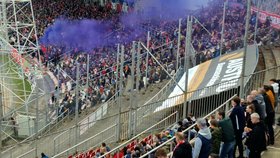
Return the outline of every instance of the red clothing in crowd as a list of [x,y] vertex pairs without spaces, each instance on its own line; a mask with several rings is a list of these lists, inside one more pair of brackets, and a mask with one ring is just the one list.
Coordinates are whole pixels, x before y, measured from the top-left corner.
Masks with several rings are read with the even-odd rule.
[[113,9],[112,8],[112,4],[113,3],[109,2],[106,4],[106,8],[109,10]]
[[117,5],[117,12],[120,13],[122,12],[122,6],[119,2]]

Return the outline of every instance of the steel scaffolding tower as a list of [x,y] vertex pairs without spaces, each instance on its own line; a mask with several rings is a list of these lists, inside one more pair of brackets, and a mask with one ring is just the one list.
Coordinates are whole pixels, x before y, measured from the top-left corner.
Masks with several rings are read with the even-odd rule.
[[[31,0],[1,0],[0,3],[0,87],[2,96],[3,114],[2,130],[4,130],[1,134],[14,139],[11,135],[17,136],[17,134],[13,120],[17,122],[17,117],[20,115],[26,116],[28,119],[31,114],[34,118],[34,114],[36,109],[32,105],[38,97],[44,95],[44,90],[40,89],[38,94],[33,93],[33,92],[37,86],[36,81],[42,77],[41,71],[40,56],[37,35],[34,16]],[[28,120],[27,123],[23,123],[27,132],[27,136],[31,135],[34,131],[30,132],[31,125]],[[34,127],[35,123],[33,123],[33,128],[37,129],[39,128]],[[16,125],[20,126],[19,121]]]

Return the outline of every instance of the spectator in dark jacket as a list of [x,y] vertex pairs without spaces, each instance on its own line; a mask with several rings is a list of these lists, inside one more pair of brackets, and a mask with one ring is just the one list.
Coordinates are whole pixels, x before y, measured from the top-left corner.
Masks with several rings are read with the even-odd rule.
[[[229,117],[231,117],[230,118],[232,122],[235,136],[236,144],[234,150],[235,152],[237,147],[238,147],[239,153],[240,153],[239,158],[243,158],[243,151],[242,134],[243,133],[245,126],[245,115],[244,111],[240,105],[240,98],[238,97],[234,97],[231,102],[233,109]],[[235,157],[235,153],[234,151],[234,155]]]
[[48,158],[48,156],[43,153],[41,153],[41,158]]
[[173,158],[192,158],[192,148],[190,144],[184,140],[184,134],[180,132],[178,132],[174,135],[176,136],[176,140],[177,144],[174,149],[173,152]]
[[218,127],[218,121],[214,119],[211,119],[210,122],[210,129],[212,137],[212,142],[211,155],[210,153],[211,158],[218,158],[219,156],[220,146],[222,139],[222,133],[221,128]]
[[[255,109],[255,112],[259,114],[261,118],[261,120],[264,120],[266,116],[265,108],[263,110],[262,108],[258,101],[256,100],[254,95],[249,95],[248,94],[247,99],[248,104],[253,104]],[[263,106],[265,107],[265,105]]]
[[275,117],[275,113],[272,103],[269,98],[269,97],[266,92],[265,89],[261,88],[259,90],[263,96],[265,102],[266,108],[267,118],[266,116],[265,123],[268,129],[269,137],[270,141],[269,142],[272,146],[274,143],[274,131],[273,126],[275,119],[274,121]]
[[252,129],[253,128],[253,124],[252,124],[250,115],[253,113],[255,113],[255,108],[253,104],[249,104],[246,108],[246,127],[244,129],[246,133],[246,128],[251,128]]
[[220,129],[221,127],[222,133],[222,141],[223,143],[221,147],[220,158],[226,158],[224,157],[232,158],[234,158],[233,157],[235,142],[234,130],[232,124],[231,119],[227,117],[225,117],[225,112],[223,111],[219,111],[218,113],[219,125]]
[[257,113],[260,115],[262,121],[263,120],[265,119],[267,115],[265,110],[266,108],[265,109],[265,104],[264,99],[261,93],[256,90],[254,90],[251,92],[251,96],[252,95],[254,96],[254,100],[256,100],[260,106],[259,107],[259,112],[261,113]]
[[249,137],[248,138],[246,143],[250,151],[249,156],[249,158],[261,158],[261,152],[265,150],[266,150],[266,139],[265,128],[266,130],[264,123],[260,121],[260,117],[257,113],[253,113],[252,115],[251,113],[251,120],[254,125],[254,127],[250,133]]
[[182,121],[178,121],[178,123],[179,127],[177,131],[180,132],[184,131],[186,128],[183,124],[183,122]]

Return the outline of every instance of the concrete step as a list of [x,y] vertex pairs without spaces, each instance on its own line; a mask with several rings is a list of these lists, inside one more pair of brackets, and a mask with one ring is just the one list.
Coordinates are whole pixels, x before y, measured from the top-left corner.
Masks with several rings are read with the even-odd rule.
[[256,72],[266,69],[264,56],[262,51],[260,49],[259,52],[259,57],[257,66],[255,72]]
[[[280,66],[280,47],[274,47],[272,51],[276,61],[277,66]],[[280,79],[280,69],[278,69],[277,75],[277,79]]]
[[[272,52],[271,47],[267,46],[261,46],[259,50],[262,52],[264,59],[264,61],[266,69],[271,68],[277,66],[275,58]],[[273,78],[276,78],[277,76],[277,71],[275,70],[271,70],[266,72],[264,80],[264,84],[269,84],[269,80]]]
[[[49,155],[53,155],[54,148],[53,143],[53,139],[62,132],[57,132],[59,131],[67,129],[75,125],[75,121],[74,119],[70,119],[64,122],[58,129],[53,129],[50,135],[45,137],[41,138],[37,141],[38,145],[38,151],[43,152]],[[78,142],[80,142],[96,134],[110,126],[116,123],[116,116],[115,116],[96,122],[97,123],[85,133],[81,135]],[[148,86],[147,90],[141,90],[141,91],[138,95],[139,99],[138,99],[136,104],[139,106],[142,105],[157,93],[168,81],[169,80],[163,80],[165,81],[159,83]],[[34,148],[36,144],[34,142],[30,142],[20,146],[13,150],[13,154],[14,156],[18,156],[29,151],[33,148]],[[129,109],[130,101],[129,96],[123,96],[122,103],[122,111],[126,111]],[[82,120],[98,108],[100,106],[96,106],[96,107],[88,109],[83,112],[79,115],[79,121]],[[111,115],[117,114],[118,110],[117,106],[113,104],[112,108],[108,108],[108,116],[113,116]],[[71,143],[73,141],[75,137],[74,133],[73,133],[68,137],[71,139]],[[69,145],[68,144],[65,146],[61,146],[62,149],[66,149],[75,144]],[[100,136],[100,141],[98,145],[100,145],[102,139],[105,140],[107,136]],[[4,155],[7,156],[8,152]]]

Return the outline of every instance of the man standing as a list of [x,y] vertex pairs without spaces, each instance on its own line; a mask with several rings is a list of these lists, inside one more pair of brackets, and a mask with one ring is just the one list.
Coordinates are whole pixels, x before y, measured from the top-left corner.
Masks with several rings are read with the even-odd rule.
[[197,122],[196,122],[199,129],[199,131],[196,139],[195,140],[195,145],[193,151],[193,158],[208,158],[210,154],[211,150],[211,137],[212,139],[211,133],[208,127],[207,128],[207,123],[205,119],[199,118],[201,119],[197,119]]
[[235,152],[238,145],[239,154],[238,158],[243,158],[243,151],[242,134],[243,133],[245,126],[245,114],[243,109],[240,105],[240,98],[236,96],[232,99],[231,103],[233,107],[233,109],[229,117],[230,117],[233,126],[236,143],[235,148],[234,146],[234,151],[233,155],[235,158]]
[[177,144],[174,149],[173,152],[173,156],[171,157],[176,158],[192,158],[192,148],[190,144],[184,140],[184,134],[180,132],[177,132],[175,135]]
[[219,123],[218,124],[222,131],[222,140],[223,144],[221,145],[220,158],[224,158],[228,157],[229,158],[233,158],[234,152],[235,141],[234,130],[232,124],[231,119],[227,117],[225,117],[225,112],[223,111],[219,111],[218,114]]
[[259,114],[255,113],[254,113],[252,114],[251,115],[251,120],[254,125],[254,126],[251,132],[250,133],[249,137],[247,139],[247,145],[250,151],[249,156],[249,158],[261,158],[261,152],[265,150],[266,150],[266,135],[265,128],[266,130],[264,123],[260,121],[260,117]]
[[[265,102],[266,108],[267,118],[266,116],[265,123],[268,129],[269,137],[270,141],[268,142],[272,145],[274,145],[274,132],[273,125],[275,121],[275,113],[273,104],[268,94],[268,90],[263,89],[265,88],[260,88],[259,90],[263,96]],[[266,85],[265,87],[267,88]],[[270,94],[273,92],[269,93]]]

